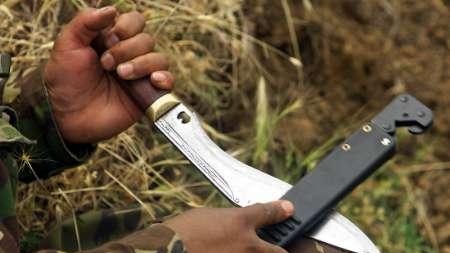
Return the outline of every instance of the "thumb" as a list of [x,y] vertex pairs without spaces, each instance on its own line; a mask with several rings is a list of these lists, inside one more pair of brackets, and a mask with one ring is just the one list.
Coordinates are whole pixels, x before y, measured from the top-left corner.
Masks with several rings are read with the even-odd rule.
[[90,45],[93,40],[97,37],[102,30],[114,24],[115,18],[117,14],[115,7],[111,6],[98,9],[88,8],[80,12],[63,30],[55,43],[55,50],[74,50],[85,47]]
[[288,201],[283,200],[264,204],[257,204],[244,208],[243,207],[243,212],[246,217],[246,220],[250,221],[251,225],[253,225],[255,229],[270,225],[282,222],[294,214],[294,207],[292,203]]

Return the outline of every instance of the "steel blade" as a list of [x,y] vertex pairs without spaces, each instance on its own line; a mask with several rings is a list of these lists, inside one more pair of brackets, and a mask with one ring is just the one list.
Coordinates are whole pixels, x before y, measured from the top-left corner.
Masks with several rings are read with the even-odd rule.
[[[169,140],[218,190],[235,205],[243,207],[258,203],[264,203],[280,199],[291,187],[291,185],[239,161],[218,147],[207,135],[202,128],[199,120],[195,114],[182,104],[179,104],[155,122],[156,126]],[[319,241],[356,253],[379,253],[378,249],[360,229],[350,221],[335,211],[307,236]]]

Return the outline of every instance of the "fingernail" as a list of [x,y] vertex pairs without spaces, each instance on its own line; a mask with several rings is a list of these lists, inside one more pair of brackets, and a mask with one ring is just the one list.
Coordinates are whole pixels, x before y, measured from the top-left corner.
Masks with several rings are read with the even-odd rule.
[[105,7],[98,9],[97,10],[98,13],[105,13],[115,11],[115,7],[111,6],[106,6],[108,7]]
[[118,36],[114,33],[113,33],[109,35],[108,35],[106,40],[105,43],[107,47],[107,48],[111,48],[112,47],[118,43],[119,43],[120,40]]
[[291,202],[287,201],[282,201],[281,204],[282,209],[284,210],[286,214],[291,215],[294,213],[294,206]]
[[118,66],[117,71],[119,75],[125,78],[130,78],[132,76],[133,72],[133,65],[129,63],[125,63]]
[[167,79],[166,75],[160,72],[155,72],[153,73],[152,73],[151,77],[152,81],[159,83],[164,83]]
[[101,58],[101,62],[103,66],[106,70],[112,70],[114,68],[115,64],[115,60],[113,56],[108,52],[106,52]]

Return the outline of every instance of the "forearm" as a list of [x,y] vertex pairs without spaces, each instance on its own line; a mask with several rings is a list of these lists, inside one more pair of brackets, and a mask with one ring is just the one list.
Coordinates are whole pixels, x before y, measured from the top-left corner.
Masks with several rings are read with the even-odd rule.
[[[119,253],[129,253],[152,252],[159,252],[182,253],[186,253],[183,242],[180,239],[177,234],[167,227],[161,224],[156,224],[134,233],[119,240],[115,241],[109,242],[98,248],[79,252],[82,253],[108,253],[112,252]],[[63,253],[62,251],[48,250],[42,250],[37,253]]]

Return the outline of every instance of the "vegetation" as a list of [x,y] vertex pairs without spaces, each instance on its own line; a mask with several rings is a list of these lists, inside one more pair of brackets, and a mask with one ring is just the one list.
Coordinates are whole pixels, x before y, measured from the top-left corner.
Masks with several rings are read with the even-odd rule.
[[[68,0],[0,0],[0,49],[14,55],[13,75],[8,84],[7,100],[12,101],[18,93],[17,82],[23,74],[42,64],[48,56],[57,33],[78,9],[91,5],[116,4],[122,11],[136,9],[145,14],[148,32],[158,38],[158,50],[167,53],[172,59],[172,69],[177,78],[176,93],[201,116],[208,134],[225,149],[239,159],[287,181],[294,182],[313,167],[330,149],[384,106],[395,95],[406,91],[418,96],[433,108],[437,117],[434,129],[425,136],[410,138],[406,132],[400,132],[399,155],[345,200],[338,209],[363,228],[384,252],[450,252],[450,201],[448,187],[450,180],[450,121],[450,78],[449,74],[450,14],[446,1],[374,0],[311,1],[227,0],[218,1],[120,0],[96,1]],[[18,212],[21,227],[30,242],[43,235],[54,223],[86,211],[104,208],[127,208],[141,205],[151,218],[175,214],[192,207],[229,205],[181,155],[144,120],[116,138],[99,144],[98,150],[88,163],[48,180],[20,186]],[[33,169],[28,166],[33,156],[32,150],[25,150],[19,156],[25,169]]]

